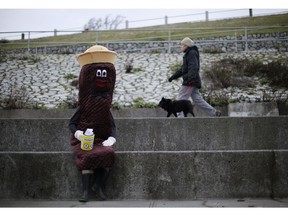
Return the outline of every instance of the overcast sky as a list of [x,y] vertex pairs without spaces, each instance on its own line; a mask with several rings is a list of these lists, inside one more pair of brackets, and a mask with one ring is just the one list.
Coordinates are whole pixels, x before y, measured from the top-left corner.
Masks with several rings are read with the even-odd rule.
[[[124,19],[129,21],[129,27],[153,26],[154,25],[164,24],[164,17],[168,15],[168,23],[173,23],[189,21],[199,21],[205,19],[205,11],[209,11],[209,19],[212,20],[228,17],[240,17],[248,15],[248,8],[253,8],[254,15],[288,12],[288,5],[282,2],[281,4],[274,0],[273,6],[262,4],[254,9],[252,4],[230,4],[226,4],[224,0],[221,5],[219,1],[212,1],[208,4],[205,4],[206,0],[198,0],[201,4],[194,5],[190,3],[197,1],[188,0],[174,1],[174,5],[168,3],[172,1],[164,1],[169,4],[156,4],[156,0],[145,0],[143,1],[150,4],[134,7],[136,0],[132,1],[115,0],[105,1],[99,5],[100,1],[82,0],[75,4],[71,0],[67,3],[57,4],[51,0],[49,1],[50,5],[46,5],[46,1],[41,1],[27,0],[23,1],[8,0],[3,4],[3,0],[0,4],[0,38],[1,39],[5,38],[10,39],[11,34],[3,34],[3,32],[18,31],[52,31],[55,29],[60,30],[83,30],[85,24],[93,17],[100,18],[104,18],[109,15],[112,18],[121,15]],[[125,28],[125,22],[118,27]],[[88,2],[93,2],[93,4],[83,4]],[[83,1],[82,5],[78,3]],[[41,2],[41,6],[39,6],[39,2]],[[242,0],[241,2],[246,2]]]

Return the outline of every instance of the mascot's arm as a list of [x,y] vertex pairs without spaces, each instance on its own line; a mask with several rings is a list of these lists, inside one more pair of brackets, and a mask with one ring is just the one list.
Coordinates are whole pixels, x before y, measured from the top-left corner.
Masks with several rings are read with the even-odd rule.
[[111,136],[106,140],[102,142],[103,146],[111,146],[115,144],[116,142],[116,138],[115,140],[116,134],[116,127],[114,119],[112,113],[110,112],[112,127],[112,131]]
[[81,114],[80,111],[80,107],[78,106],[75,113],[74,114],[71,118],[69,122],[69,128],[72,134],[73,133],[76,139],[77,138],[80,142],[81,140],[81,136],[83,135],[83,131],[79,130],[77,130],[77,125],[80,119]]

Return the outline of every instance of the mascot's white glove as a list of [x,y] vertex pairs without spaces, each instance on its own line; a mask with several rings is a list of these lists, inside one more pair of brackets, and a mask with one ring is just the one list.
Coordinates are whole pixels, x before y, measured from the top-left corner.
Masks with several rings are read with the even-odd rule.
[[109,137],[107,140],[103,141],[102,145],[103,143],[103,146],[111,146],[115,144],[116,143],[116,139],[113,137]]
[[74,137],[80,141],[81,141],[81,138],[83,134],[83,131],[79,130],[78,130],[74,133]]

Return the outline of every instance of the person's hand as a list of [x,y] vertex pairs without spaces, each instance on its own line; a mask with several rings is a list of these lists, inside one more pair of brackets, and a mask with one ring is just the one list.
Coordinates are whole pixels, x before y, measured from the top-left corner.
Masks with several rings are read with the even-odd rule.
[[78,130],[74,133],[74,137],[80,141],[81,141],[81,138],[83,134],[83,131],[79,130]]
[[172,82],[173,79],[171,77],[167,80],[170,82]]
[[110,146],[111,146],[115,144],[116,143],[116,139],[113,137],[109,137],[107,140],[103,141],[102,145],[103,143],[103,146],[107,146],[105,147]]

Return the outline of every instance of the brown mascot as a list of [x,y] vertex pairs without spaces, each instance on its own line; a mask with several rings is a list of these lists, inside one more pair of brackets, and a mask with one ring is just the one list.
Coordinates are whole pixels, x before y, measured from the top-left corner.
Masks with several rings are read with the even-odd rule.
[[[88,202],[90,187],[96,193],[101,200],[106,200],[105,189],[105,185],[109,172],[113,165],[115,154],[112,146],[116,143],[116,129],[113,117],[110,111],[115,83],[116,77],[116,73],[114,65],[117,54],[103,46],[95,45],[88,49],[77,57],[77,60],[82,67],[79,76],[79,83],[78,106],[75,113],[70,120],[69,124],[69,128],[71,132],[71,143],[73,151],[76,156],[76,165],[78,170],[82,172],[82,185],[83,193],[79,201],[84,202]],[[85,134],[86,129],[93,129],[94,135],[94,141],[92,140],[93,145],[90,150],[83,150],[81,143]]]

